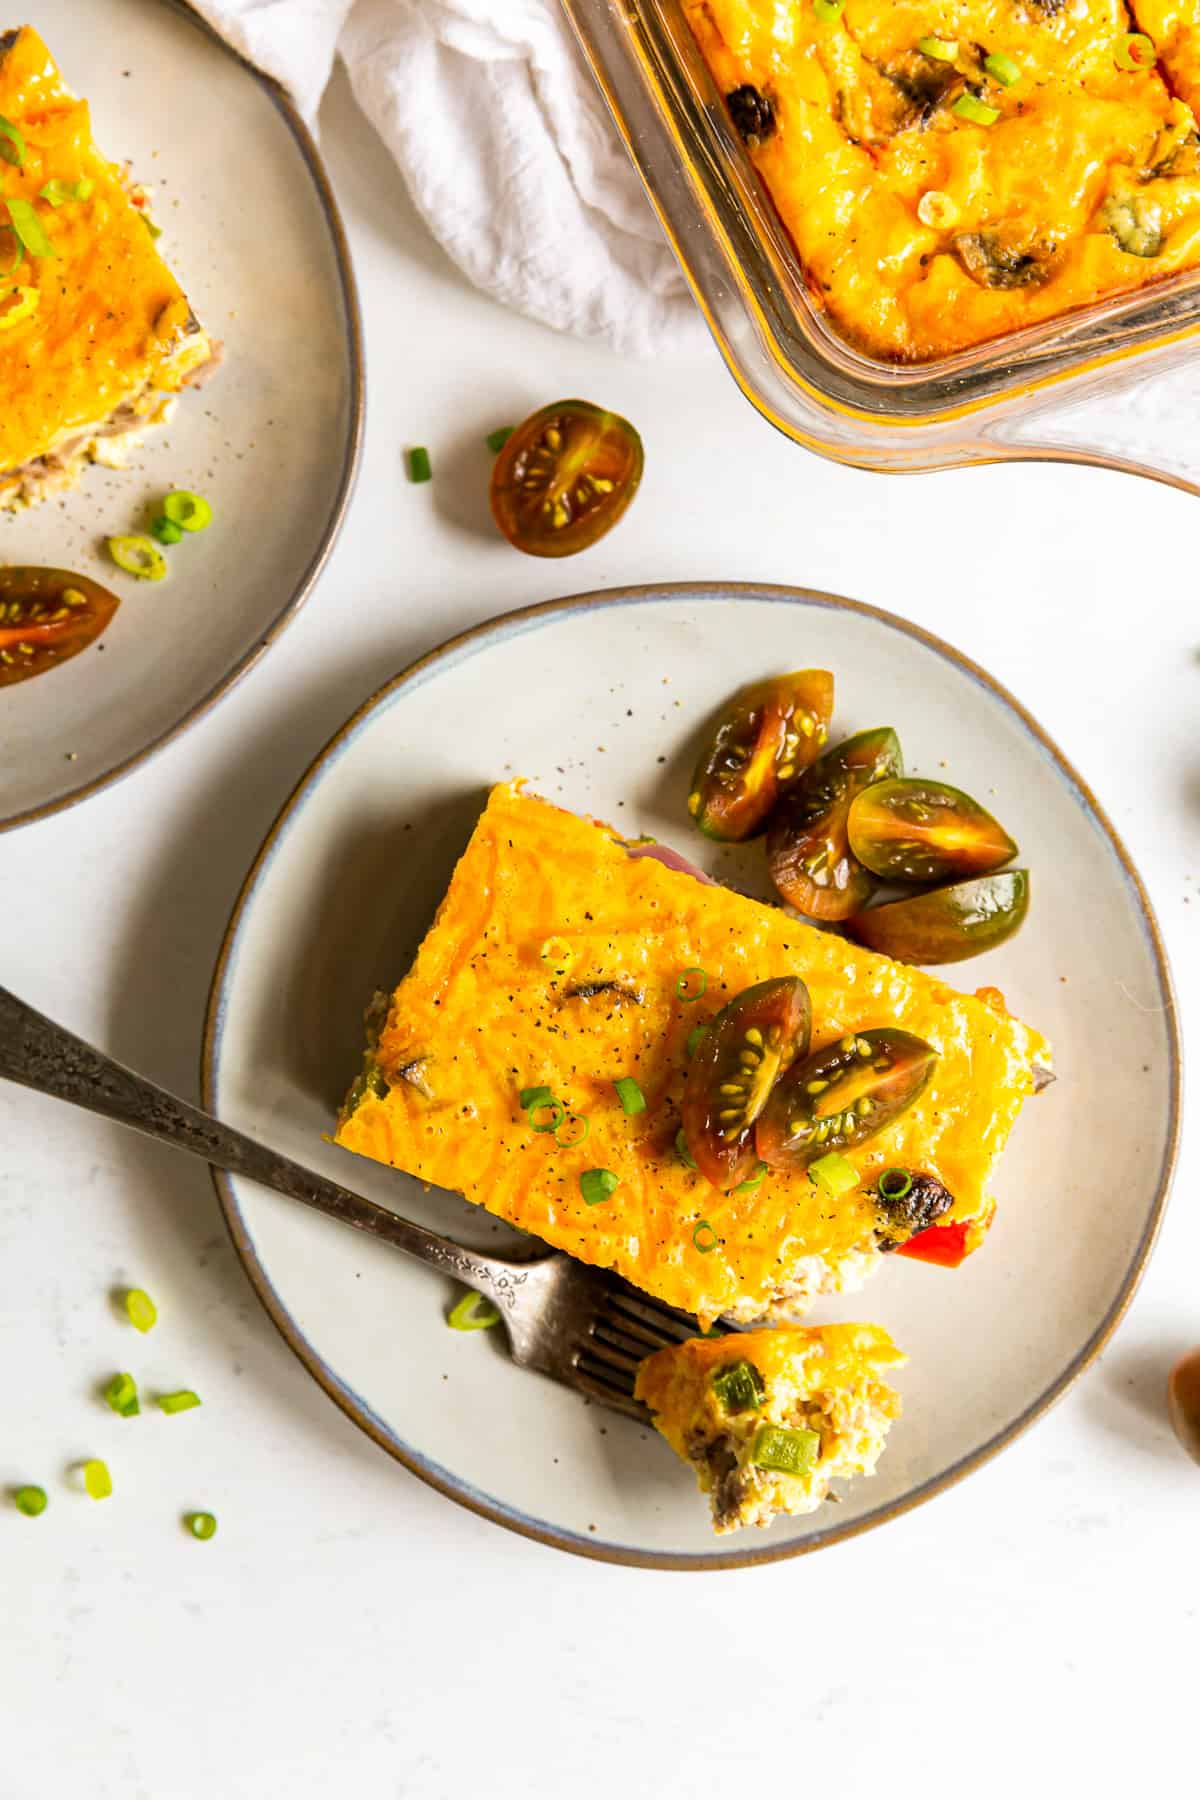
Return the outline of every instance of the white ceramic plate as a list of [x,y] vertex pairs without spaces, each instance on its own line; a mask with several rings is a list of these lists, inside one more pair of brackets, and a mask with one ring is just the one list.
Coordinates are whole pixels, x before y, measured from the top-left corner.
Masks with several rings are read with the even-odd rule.
[[[200,391],[184,392],[174,417],[120,473],[91,467],[73,492],[16,515],[0,514],[0,561],[65,566],[103,581],[123,598],[104,640],[60,669],[0,693],[0,830],[77,801],[129,769],[211,705],[257,658],[302,603],[330,548],[351,488],[361,435],[362,381],[357,305],[349,257],[328,185],[309,136],[280,92],[245,66],[188,13],[164,0],[42,0],[34,22],[74,88],[89,99],[96,142],[153,189],[162,249],[206,327],[225,344],[225,363]],[[172,549],[167,581],[143,583],[116,570],[103,549],[106,536],[144,530],[150,504],[171,486],[201,491],[212,502],[216,519],[207,532]]]
[[1000,1171],[998,1220],[984,1249],[954,1273],[894,1258],[860,1294],[825,1303],[815,1318],[878,1319],[912,1355],[899,1380],[905,1407],[875,1478],[852,1485],[842,1505],[733,1539],[714,1540],[692,1475],[654,1435],[510,1365],[497,1334],[453,1334],[442,1323],[452,1289],[429,1270],[246,1182],[219,1181],[234,1240],[259,1293],[285,1337],[333,1398],[374,1438],[426,1479],[499,1522],[564,1547],[627,1562],[696,1566],[751,1561],[807,1550],[891,1516],[968,1471],[1027,1425],[1078,1373],[1114,1326],[1143,1268],[1166,1196],[1177,1134],[1179,1054],[1168,972],[1146,897],[1116,838],[1075,775],[1017,703],[948,647],[898,619],[827,595],[724,586],[640,590],[566,600],[512,614],[455,640],[394,680],[357,713],[303,779],[272,831],[241,895],[214,980],[205,1052],[205,1102],[219,1115],[380,1201],[475,1245],[497,1248],[513,1236],[467,1203],[321,1142],[361,1057],[363,1006],[375,988],[395,985],[430,918],[490,783],[520,772],[545,797],[663,839],[766,898],[760,847],[708,847],[686,824],[685,802],[698,727],[736,685],[805,662],[836,671],[838,733],[889,723],[899,728],[910,769],[940,771],[985,801],[1016,835],[1032,875],[1031,920],[1011,944],[947,973],[969,988],[992,982],[1055,1042],[1060,1080],[1026,1107]]

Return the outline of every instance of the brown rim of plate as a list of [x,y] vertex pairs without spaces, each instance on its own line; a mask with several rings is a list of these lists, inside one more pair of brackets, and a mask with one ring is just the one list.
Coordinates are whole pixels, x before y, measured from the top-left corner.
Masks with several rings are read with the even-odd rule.
[[0,835],[67,810],[127,776],[202,718],[255,666],[291,622],[312,591],[336,542],[352,495],[360,463],[365,421],[365,373],[360,305],[350,250],[337,202],[317,146],[284,88],[237,52],[184,0],[161,0],[238,63],[265,92],[291,132],[314,185],[333,246],[344,314],[350,391],[350,414],[343,466],[333,503],[313,555],[291,594],[259,639],[179,720],[139,750],[81,786],[53,800],[0,819]]
[[1165,948],[1146,889],[1117,831],[1079,774],[1022,704],[975,662],[932,633],[884,609],[823,591],[768,584],[683,582],[596,591],[535,604],[492,618],[459,634],[402,670],[372,694],[325,745],[289,794],[261,846],[235,900],[214,970],[206,1015],[200,1074],[203,1106],[215,1113],[215,1078],[226,976],[243,912],[287,824],[311,784],[381,703],[444,659],[491,636],[534,621],[602,605],[635,605],[683,597],[694,601],[752,599],[826,606],[874,619],[932,649],[1004,702],[1047,753],[1104,833],[1135,896],[1156,967],[1169,1050],[1169,1110],[1164,1158],[1147,1224],[1114,1301],[1086,1343],[1057,1378],[1011,1424],[937,1476],[859,1520],[818,1532],[799,1542],[697,1554],[642,1552],[557,1530],[479,1495],[464,1482],[457,1482],[389,1434],[334,1375],[282,1305],[254,1251],[226,1172],[211,1170],[229,1235],[257,1296],[287,1344],[337,1406],[377,1444],[426,1483],[477,1514],[535,1541],[600,1561],[645,1568],[699,1571],[753,1566],[799,1556],[858,1535],[902,1515],[952,1486],[1004,1449],[1050,1409],[1103,1349],[1124,1315],[1144,1273],[1163,1218],[1179,1149],[1182,1055],[1176,998]]

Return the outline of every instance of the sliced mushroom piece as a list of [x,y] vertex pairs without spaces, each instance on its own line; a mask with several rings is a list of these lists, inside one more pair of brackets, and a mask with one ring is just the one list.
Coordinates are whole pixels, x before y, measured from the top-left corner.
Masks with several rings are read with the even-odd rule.
[[1030,239],[1016,239],[999,230],[987,229],[976,232],[960,234],[953,239],[952,246],[964,268],[980,285],[997,290],[1013,289],[1043,284],[1050,277],[1055,246]]
[[1148,195],[1139,193],[1110,194],[1100,209],[1098,219],[1124,252],[1145,259],[1152,259],[1160,253],[1164,239],[1161,208],[1158,202]]

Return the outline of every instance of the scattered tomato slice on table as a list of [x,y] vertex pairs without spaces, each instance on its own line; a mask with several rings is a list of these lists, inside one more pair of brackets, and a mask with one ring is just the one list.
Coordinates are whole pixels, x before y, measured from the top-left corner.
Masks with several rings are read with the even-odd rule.
[[56,567],[0,567],[0,687],[12,685],[50,671],[78,654],[97,638],[108,625],[120,603],[119,597],[93,580]]
[[769,812],[821,753],[827,739],[834,698],[834,678],[828,671],[809,669],[762,681],[740,691],[722,710],[697,765],[687,807],[695,825],[709,837],[723,841],[741,841],[764,829]]
[[797,977],[783,977],[756,984],[735,997],[716,1017],[696,1047],[689,1065],[681,1109],[684,1141],[698,1169],[716,1188],[727,1191],[751,1176],[759,1160],[754,1138],[754,1125],[782,1071],[807,1051],[811,1029],[811,1004],[807,986]]
[[499,452],[491,475],[490,504],[498,529],[517,548],[534,556],[553,557],[570,555],[589,547],[612,528],[625,512],[640,484],[644,459],[642,441],[633,426],[622,417],[582,400],[564,400],[542,408],[518,426]]

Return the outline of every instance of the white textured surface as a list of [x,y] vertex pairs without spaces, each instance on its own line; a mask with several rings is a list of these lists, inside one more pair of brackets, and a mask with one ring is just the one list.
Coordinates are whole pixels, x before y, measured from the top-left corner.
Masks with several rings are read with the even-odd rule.
[[[417,1484],[345,1424],[274,1337],[227,1248],[205,1171],[51,1102],[0,1088],[0,1347],[5,1373],[0,1479],[44,1479],[53,1509],[34,1523],[0,1510],[0,1793],[4,1800],[295,1800],[627,1795],[633,1800],[815,1785],[851,1796],[1123,1795],[1189,1779],[1200,1610],[1194,1573],[1200,1475],[1173,1447],[1160,1401],[1167,1362],[1200,1332],[1195,1152],[1186,1150],[1160,1249],[1126,1324],[1101,1363],[1047,1421],[970,1482],[879,1533],[796,1563],[736,1575],[666,1576],[590,1565],[501,1534]],[[977,657],[1033,708],[1095,785],[1150,880],[1187,1010],[1198,989],[1200,778],[1194,727],[1200,683],[1194,598],[1196,500],[1124,477],[1073,469],[1002,468],[904,481],[844,471],[803,455],[755,416],[706,347],[667,364],[633,365],[505,314],[461,283],[397,197],[389,162],[339,90],[325,117],[325,145],[344,200],[363,279],[372,386],[366,465],[349,526],[316,598],[264,664],[224,706],[139,775],[78,810],[0,841],[5,928],[0,980],[159,1078],[194,1093],[204,995],[225,918],[252,853],[297,773],[349,710],[391,670],[482,615],[570,588],[652,579],[739,577],[829,586],[905,612]],[[480,433],[564,392],[582,392],[631,413],[646,432],[643,495],[613,537],[565,567],[521,560],[490,535]],[[90,1399],[94,1380],[132,1361],[148,1381],[197,1386],[207,1406],[177,1419],[114,1420]],[[106,1310],[106,1290],[128,1276],[150,1285],[164,1307],[161,1331],[136,1345]],[[96,1451],[110,1456],[118,1493],[99,1506],[65,1492],[62,1465]],[[208,1545],[181,1536],[177,1512],[196,1503],[220,1513],[222,1534]],[[400,448],[429,443],[437,477],[427,489],[403,484]]]

